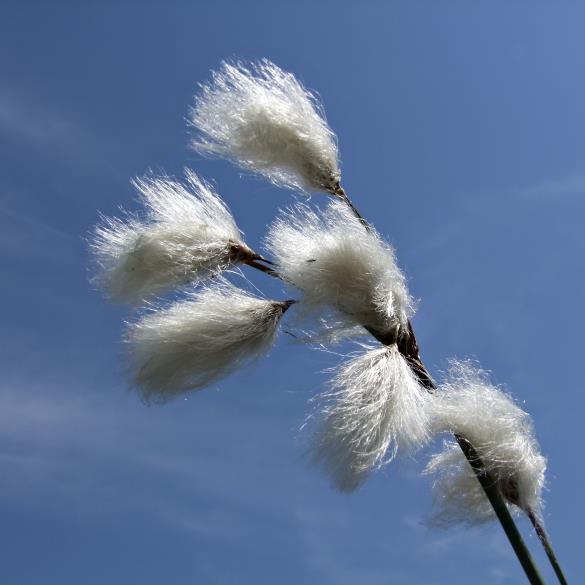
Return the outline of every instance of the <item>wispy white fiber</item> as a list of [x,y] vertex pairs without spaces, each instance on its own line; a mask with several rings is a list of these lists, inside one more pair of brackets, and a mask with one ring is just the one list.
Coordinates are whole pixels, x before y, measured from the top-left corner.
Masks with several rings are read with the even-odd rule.
[[96,227],[91,247],[97,262],[98,272],[93,281],[100,286],[113,301],[133,304],[191,281],[200,281],[236,263],[255,256],[242,240],[242,236],[229,210],[210,185],[202,180],[195,173],[186,170],[186,185],[167,178],[144,178],[133,181],[146,211],[144,219],[129,215],[126,219],[105,218],[102,224]]
[[[531,418],[504,392],[491,384],[484,372],[478,370],[469,362],[455,362],[451,365],[449,379],[434,396],[430,407],[433,432],[450,432],[463,436],[471,443],[487,470],[496,481],[509,503],[538,515],[542,506],[541,496],[545,480],[546,460],[541,453],[535,437]],[[438,524],[447,524],[459,522],[472,524],[487,521],[494,517],[493,510],[463,453],[455,443],[446,441],[444,451],[432,457],[426,471],[437,476],[434,486],[435,499],[438,509],[432,521]]]
[[408,292],[404,275],[398,266],[393,249],[372,229],[367,231],[345,204],[339,201],[332,201],[322,214],[307,205],[298,204],[281,213],[271,226],[265,244],[275,258],[280,272],[286,279],[304,292],[303,305],[308,310],[321,308],[327,305],[333,306],[354,324],[368,326],[382,333],[406,325],[407,319],[414,313],[414,304]]
[[336,138],[326,121],[320,102],[290,73],[285,71],[265,59],[247,66],[241,63],[222,63],[219,71],[213,72],[211,83],[202,86],[190,114],[190,123],[199,132],[191,144],[198,152],[226,157],[246,169],[263,175],[276,184],[301,190],[335,192],[340,176]]
[[357,489],[371,472],[392,460],[401,448],[408,452],[421,447],[429,437],[428,413],[425,404],[428,399],[428,393],[418,382],[407,362],[400,354],[395,346],[369,349],[346,362],[330,382],[328,390],[317,398],[317,424],[311,448],[312,459],[326,472],[337,489],[348,492]]
[[190,294],[188,298],[146,315],[128,327],[125,340],[128,346],[130,363],[136,385],[147,402],[165,402],[189,390],[198,390],[226,376],[236,369],[266,354],[273,344],[279,321],[290,303],[260,299],[222,280],[199,291]]

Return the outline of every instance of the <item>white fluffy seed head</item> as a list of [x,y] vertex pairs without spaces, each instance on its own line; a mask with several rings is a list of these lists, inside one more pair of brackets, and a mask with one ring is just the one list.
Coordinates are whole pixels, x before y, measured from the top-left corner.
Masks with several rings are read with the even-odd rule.
[[367,230],[342,201],[332,201],[321,215],[308,205],[298,204],[281,213],[271,226],[265,243],[279,266],[279,270],[286,279],[304,292],[303,305],[308,310],[321,308],[327,305],[334,307],[354,324],[368,326],[381,333],[404,327],[414,311],[414,303],[408,292],[405,277],[396,262],[394,251],[373,229]]
[[128,327],[125,339],[128,346],[130,362],[135,384],[147,402],[166,402],[189,390],[198,390],[226,376],[236,369],[266,354],[273,344],[280,319],[291,303],[260,299],[222,280],[188,296],[188,298],[146,315]]
[[443,451],[433,456],[425,469],[425,473],[435,475],[433,486],[433,492],[435,511],[427,522],[431,525],[439,527],[446,527],[458,523],[470,525],[478,524],[491,520],[494,516],[493,509],[474,473],[458,445],[452,441],[445,441]]
[[423,446],[429,438],[428,414],[425,405],[429,395],[418,382],[407,362],[400,354],[395,345],[388,348],[369,349],[345,363],[329,384],[328,390],[317,398],[316,425],[311,448],[312,459],[325,471],[337,489],[348,492],[357,489],[371,472],[392,460],[400,449],[410,452]]
[[[501,390],[491,385],[485,373],[473,367],[471,362],[455,362],[451,364],[449,381],[441,387],[429,405],[433,432],[448,432],[461,435],[471,443],[487,470],[497,482],[508,503],[539,516],[542,506],[541,496],[545,478],[546,460],[540,452],[530,416],[515,404],[513,400]],[[456,522],[477,523],[493,518],[493,511],[473,471],[456,444],[447,441],[443,452],[433,456],[426,471],[437,476],[434,488],[438,511],[433,520],[436,524],[447,524]]]
[[186,185],[167,178],[144,178],[133,181],[146,211],[143,219],[131,216],[125,219],[107,218],[95,228],[91,246],[98,268],[97,276],[93,279],[113,301],[136,304],[143,300],[191,281],[201,281],[238,262],[254,257],[254,253],[246,246],[229,210],[210,185],[190,171],[186,171]]
[[334,192],[338,186],[340,177],[336,137],[325,121],[323,110],[317,98],[311,93],[290,73],[286,72],[266,59],[250,65],[222,63],[219,71],[213,72],[211,83],[202,86],[190,114],[190,124],[199,132],[192,143],[193,148],[202,153],[226,157],[246,169],[262,175],[278,185],[308,191]]

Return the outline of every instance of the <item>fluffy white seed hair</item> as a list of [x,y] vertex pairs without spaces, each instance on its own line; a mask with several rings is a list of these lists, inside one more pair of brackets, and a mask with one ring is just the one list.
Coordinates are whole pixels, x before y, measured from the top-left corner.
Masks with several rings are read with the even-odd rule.
[[91,247],[98,269],[93,281],[100,286],[112,301],[135,304],[191,281],[200,281],[236,263],[256,256],[242,240],[242,236],[229,210],[210,185],[202,180],[195,173],[186,170],[186,185],[167,178],[144,178],[133,181],[146,211],[144,219],[129,215],[126,219],[107,218],[95,228]]
[[429,436],[429,422],[425,403],[428,399],[428,393],[418,382],[407,362],[400,354],[395,345],[387,348],[368,349],[345,363],[329,384],[329,389],[317,398],[317,425],[312,438],[311,453],[313,461],[325,471],[337,489],[347,492],[356,490],[372,471],[391,461],[400,449],[411,452],[425,444]]
[[222,280],[199,291],[191,293],[186,300],[178,301],[166,308],[154,311],[129,326],[125,337],[135,384],[147,402],[164,403],[189,390],[198,390],[226,376],[236,369],[266,354],[273,344],[280,319],[291,303],[260,299]]
[[340,178],[336,137],[325,120],[323,110],[317,98],[294,77],[266,59],[250,65],[222,63],[220,69],[212,74],[212,82],[203,86],[190,113],[190,124],[199,132],[191,146],[201,153],[226,157],[246,169],[264,176],[277,185],[307,191],[335,192]]
[[[455,362],[451,364],[449,380],[433,397],[430,407],[433,431],[454,433],[462,436],[472,444],[489,473],[495,478],[508,503],[538,516],[542,507],[542,494],[545,478],[546,460],[540,452],[535,436],[531,419],[509,396],[489,382],[485,373],[477,369],[469,362]],[[435,501],[438,509],[431,521],[442,526],[458,522],[471,524],[484,522],[494,517],[492,508],[475,476],[474,472],[457,445],[446,441],[444,451],[432,457],[426,471],[437,476],[434,486]]]
[[332,201],[322,214],[306,204],[298,204],[282,212],[270,227],[265,243],[279,266],[279,270],[286,279],[304,292],[303,305],[309,311],[329,305],[337,309],[354,324],[368,326],[381,333],[404,327],[414,311],[414,304],[408,292],[404,275],[397,264],[394,251],[373,229],[368,230],[352,213],[345,204],[339,201]]

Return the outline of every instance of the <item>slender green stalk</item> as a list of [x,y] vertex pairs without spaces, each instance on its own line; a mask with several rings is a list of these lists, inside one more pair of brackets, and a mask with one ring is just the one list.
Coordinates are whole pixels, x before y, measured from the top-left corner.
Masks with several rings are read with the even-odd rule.
[[457,442],[465,455],[493,508],[496,515],[514,550],[518,559],[521,564],[530,583],[534,585],[544,585],[544,582],[526,545],[510,513],[500,490],[485,468],[475,449],[468,440],[459,435],[455,435]]
[[561,568],[544,527],[536,515],[531,510],[527,514],[543,547],[560,584],[563,585],[568,585],[567,581]]

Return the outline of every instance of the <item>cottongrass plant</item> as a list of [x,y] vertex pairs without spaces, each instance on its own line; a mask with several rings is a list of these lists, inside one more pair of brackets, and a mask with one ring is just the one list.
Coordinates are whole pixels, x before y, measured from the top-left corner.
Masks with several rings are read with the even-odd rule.
[[191,146],[201,153],[226,157],[245,169],[264,176],[277,185],[305,191],[335,192],[338,188],[340,176],[336,138],[326,121],[319,100],[293,76],[266,59],[249,65],[224,62],[219,70],[213,73],[211,83],[202,85],[190,114],[190,123],[196,133]]
[[186,184],[168,178],[146,177],[133,181],[144,209],[143,217],[127,214],[124,219],[106,218],[95,228],[91,245],[98,269],[93,282],[102,288],[113,302],[136,304],[189,282],[202,281],[238,263],[255,260],[258,256],[246,245],[230,211],[211,186],[191,171],[186,170]]
[[[382,346],[364,349],[339,366],[325,391],[314,400],[312,456],[338,489],[349,492],[360,486],[370,474],[402,452],[411,453],[427,444],[433,434],[449,432],[456,440],[432,458],[425,471],[436,474],[435,491],[442,520],[478,522],[492,517],[491,505],[532,585],[544,584],[511,515],[508,506],[527,512],[562,585],[566,582],[541,522],[541,497],[546,463],[538,448],[529,417],[510,398],[467,364],[454,364],[450,380],[438,388],[422,362],[411,320],[415,308],[393,250],[358,212],[341,186],[337,143],[318,100],[293,75],[266,60],[254,64],[224,63],[197,95],[188,120],[195,134],[191,146],[203,154],[220,156],[285,188],[323,192],[335,197],[323,211],[299,204],[281,213],[271,227],[265,243],[277,262],[270,262],[247,247],[228,209],[208,185],[189,173],[187,188],[165,178],[137,182],[147,209],[146,219],[109,220],[97,229],[93,246],[101,271],[96,278],[113,300],[140,300],[190,282],[200,287],[202,281],[240,262],[299,288],[305,316],[321,317],[333,310],[339,323],[328,326],[329,339],[342,338],[349,329],[373,336]],[[282,315],[295,301],[268,301],[241,290],[219,277],[215,283],[195,290],[170,305],[159,305],[129,325],[125,338],[135,383],[147,402],[165,402],[185,392],[204,388],[268,352],[274,341]]]
[[358,488],[372,472],[393,459],[400,450],[411,453],[426,444],[430,437],[429,412],[425,405],[430,396],[421,385],[395,344],[391,347],[369,348],[353,357],[343,364],[330,382],[328,390],[316,397],[316,422],[311,448],[313,461],[323,468],[334,486],[341,491],[350,492]]
[[298,204],[280,214],[270,227],[266,240],[267,249],[273,255],[283,277],[303,292],[303,308],[311,314],[327,305],[336,308],[343,317],[340,322],[344,326],[346,321],[381,332],[397,332],[407,326],[408,319],[414,314],[414,303],[407,289],[405,277],[397,264],[394,251],[373,229],[365,230],[361,222],[343,202],[334,199],[321,214],[316,209],[304,204]]
[[[515,403],[512,398],[490,383],[486,374],[468,362],[452,361],[448,379],[433,398],[431,413],[432,430],[436,433],[448,432],[464,438],[472,444],[485,467],[512,508],[521,509],[529,515],[540,516],[545,475],[546,460],[540,452],[530,416]],[[433,521],[442,524],[461,522],[472,524],[491,520],[494,516],[493,510],[467,461],[455,443],[447,441],[443,451],[433,456],[425,471],[438,477],[434,484],[435,500],[440,508]]]
[[186,299],[176,301],[169,306],[146,314],[128,326],[125,338],[134,382],[147,402],[164,403],[187,391],[199,390],[227,376],[235,370],[265,355],[273,345],[281,318],[292,302],[261,299],[222,280],[188,295]]

